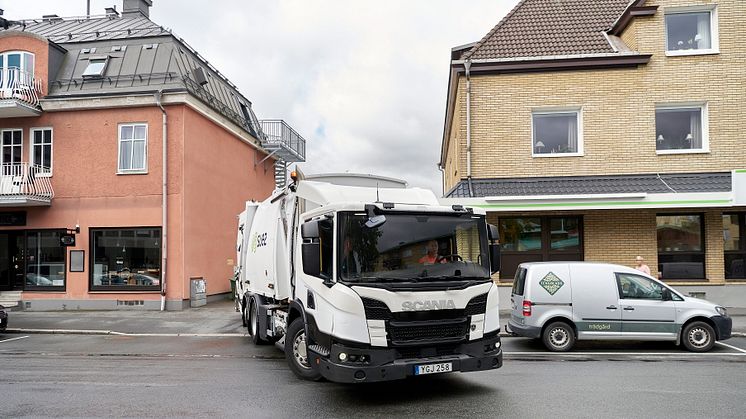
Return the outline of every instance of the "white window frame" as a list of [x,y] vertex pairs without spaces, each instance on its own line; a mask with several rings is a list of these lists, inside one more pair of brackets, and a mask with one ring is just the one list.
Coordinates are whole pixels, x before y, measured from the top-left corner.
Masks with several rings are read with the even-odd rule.
[[53,173],[54,149],[54,132],[53,127],[34,127],[30,129],[30,137],[29,158],[28,160],[30,165],[32,166],[36,164],[34,157],[35,137],[34,133],[38,131],[42,132],[48,130],[51,132],[50,147],[50,151],[49,172],[39,172],[34,175],[40,177],[51,177]]
[[[92,56],[87,59],[88,62],[81,76],[85,79],[98,79],[103,78],[108,66],[110,56]],[[95,72],[89,72],[89,70],[93,64],[93,61],[103,61],[103,65],[99,71]]]
[[[0,130],[0,165],[5,166],[3,165],[10,164],[22,164],[23,162],[24,131],[22,128],[8,128]],[[9,131],[21,131],[21,145],[20,143],[21,150],[20,157],[21,161],[14,163],[6,163],[4,160],[4,148],[6,147],[3,142],[4,133]]]
[[[719,28],[718,9],[716,4],[708,4],[706,5],[671,7],[664,8],[664,46],[666,56],[681,56],[704,55],[719,54]],[[703,12],[710,12],[710,25],[711,47],[708,49],[684,50],[669,50],[668,43],[668,26],[666,20],[666,16],[676,14],[702,13]]]
[[[148,124],[145,122],[134,122],[132,123],[120,123],[117,127],[118,131],[117,134],[118,139],[117,146],[118,150],[117,157],[117,174],[123,175],[128,174],[148,174]],[[120,167],[121,161],[121,154],[122,146],[121,148],[122,139],[121,135],[123,127],[129,126],[133,128],[133,136],[134,134],[134,130],[136,126],[145,126],[145,138],[144,161],[144,168],[132,169],[123,169]]]
[[[531,156],[537,158],[550,158],[573,157],[580,157],[584,156],[584,144],[582,107],[557,107],[555,108],[535,108],[531,110]],[[577,115],[578,143],[578,148],[577,152],[571,153],[535,153],[535,146],[534,117],[537,116],[559,114],[566,114],[569,113],[574,113]]]
[[685,149],[663,150],[657,150],[657,142],[656,145],[656,155],[681,154],[705,154],[710,153],[709,140],[709,129],[708,106],[708,102],[683,102],[681,103],[674,103],[656,104],[655,108],[655,112],[662,110],[689,110],[699,108],[701,113],[702,133],[702,148],[698,149]]

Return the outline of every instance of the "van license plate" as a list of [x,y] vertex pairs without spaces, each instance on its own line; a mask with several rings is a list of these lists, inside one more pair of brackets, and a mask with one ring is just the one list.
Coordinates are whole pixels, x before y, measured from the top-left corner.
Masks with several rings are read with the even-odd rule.
[[445,363],[422,365],[417,365],[415,368],[415,375],[420,375],[442,373],[449,372],[453,371],[452,367],[452,363]]

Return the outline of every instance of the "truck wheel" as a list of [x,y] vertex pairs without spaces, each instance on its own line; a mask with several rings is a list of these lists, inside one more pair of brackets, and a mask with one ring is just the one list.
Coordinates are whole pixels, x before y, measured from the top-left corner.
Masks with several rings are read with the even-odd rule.
[[712,327],[708,324],[703,322],[698,321],[688,324],[684,329],[682,335],[682,342],[686,349],[693,352],[706,352],[712,349],[715,343],[716,335]]
[[307,380],[316,381],[321,380],[321,376],[308,359],[307,343],[303,321],[300,317],[292,321],[287,331],[285,342],[285,356],[290,368],[297,377]]
[[247,320],[248,324],[248,330],[251,337],[253,343],[257,345],[262,345],[267,343],[266,340],[261,338],[260,334],[258,312],[257,304],[252,300],[249,303],[249,315]]
[[575,340],[575,335],[571,326],[563,322],[554,322],[545,328],[542,338],[543,342],[547,349],[554,352],[565,352],[570,350],[574,346]]
[[238,303],[242,309],[241,310],[242,327],[247,327],[248,325],[247,318],[248,308],[247,306],[249,305],[242,301]]

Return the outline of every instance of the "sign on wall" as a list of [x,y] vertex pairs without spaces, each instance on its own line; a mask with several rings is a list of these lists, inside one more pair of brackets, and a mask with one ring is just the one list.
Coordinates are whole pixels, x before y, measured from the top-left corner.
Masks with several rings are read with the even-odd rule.
[[0,212],[0,226],[26,226],[26,211],[17,211],[15,212]]

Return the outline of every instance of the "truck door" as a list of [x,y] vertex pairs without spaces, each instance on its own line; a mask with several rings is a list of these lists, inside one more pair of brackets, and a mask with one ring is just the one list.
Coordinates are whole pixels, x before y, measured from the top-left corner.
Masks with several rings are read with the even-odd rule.
[[573,317],[577,327],[579,339],[596,339],[613,338],[621,336],[622,322],[621,310],[613,273],[604,266],[594,265],[572,264],[571,269],[573,284]]
[[640,275],[625,273],[616,273],[616,279],[622,311],[622,332],[625,337],[644,339],[676,338],[678,327],[676,323],[676,310],[674,301],[663,301],[663,286],[649,278]]

